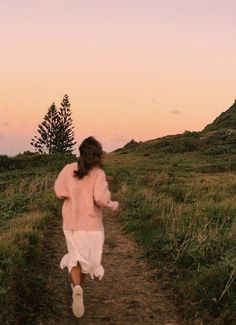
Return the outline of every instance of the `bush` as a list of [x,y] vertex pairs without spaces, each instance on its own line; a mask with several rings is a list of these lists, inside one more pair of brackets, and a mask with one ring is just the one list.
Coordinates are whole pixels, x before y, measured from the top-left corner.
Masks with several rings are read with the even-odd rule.
[[205,154],[213,156],[229,154],[231,153],[231,148],[229,146],[221,145],[216,145],[218,146],[214,146],[209,149],[205,150]]
[[200,133],[195,131],[187,131],[187,130],[183,133],[184,137],[191,137],[197,139],[201,138],[200,137]]
[[21,154],[15,157],[1,156],[0,157],[0,165],[1,171],[12,170],[20,169],[21,170],[25,170],[30,169],[36,167],[41,167],[45,168],[50,166],[53,170],[62,168],[66,163],[72,162],[76,160],[76,156],[72,154],[68,154],[64,153],[66,154],[29,154],[31,155],[25,154]]

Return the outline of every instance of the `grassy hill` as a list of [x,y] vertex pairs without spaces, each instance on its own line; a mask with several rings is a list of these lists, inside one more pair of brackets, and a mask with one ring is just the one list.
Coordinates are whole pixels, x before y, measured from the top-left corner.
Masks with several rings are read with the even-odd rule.
[[[187,324],[218,324],[236,325],[236,188],[236,127],[234,128],[233,118],[236,114],[236,103],[229,110],[222,114],[210,125],[201,132],[194,132],[186,131],[182,134],[174,135],[142,142],[137,142],[133,140],[107,157],[107,167],[109,172],[114,175],[113,187],[122,203],[122,209],[120,217],[127,230],[132,233],[143,248],[147,259],[156,269],[156,277],[157,281],[163,282],[166,287],[172,288]],[[224,116],[232,116],[232,119]]]
[[[187,324],[236,325],[236,156],[235,129],[230,118],[225,119],[224,115],[234,114],[235,103],[230,109],[201,132],[186,131],[182,134],[141,142],[132,141],[125,146],[105,156],[105,168],[108,175],[112,176],[111,189],[115,198],[119,200],[121,205],[119,217],[126,230],[132,233],[141,247],[145,258],[150,262],[155,271],[155,279],[172,292]],[[0,323],[14,324],[34,324],[35,311],[44,307],[38,305],[37,297],[44,288],[46,280],[39,275],[43,260],[43,243],[46,239],[46,230],[53,225],[59,205],[53,194],[52,187],[57,174],[64,164],[75,160],[74,156],[41,155],[33,154],[14,157],[0,156]]]
[[183,134],[171,135],[155,139],[143,142],[137,142],[132,140],[122,148],[115,150],[115,152],[119,152],[125,154],[129,152],[142,151],[144,155],[149,155],[156,152],[171,153],[178,153],[198,151],[203,154],[216,155],[231,153],[236,151],[236,101],[228,110],[224,112],[211,123],[205,127],[203,131],[197,132],[185,131]]
[[203,132],[215,131],[221,129],[235,129],[236,127],[236,99],[234,103],[227,111],[221,113],[212,123],[208,125],[204,128]]
[[236,218],[236,173],[229,170],[231,156],[223,158],[201,155],[197,152],[171,153],[153,153],[149,156],[143,156],[142,151],[131,151],[125,155],[119,152],[108,155],[106,163],[107,172],[113,176],[112,190],[116,192],[116,196],[121,203],[120,218],[126,229],[134,235],[137,241],[142,247],[144,255],[156,270],[156,280],[176,295],[176,302],[185,318],[186,324],[220,324],[232,325],[236,323]]

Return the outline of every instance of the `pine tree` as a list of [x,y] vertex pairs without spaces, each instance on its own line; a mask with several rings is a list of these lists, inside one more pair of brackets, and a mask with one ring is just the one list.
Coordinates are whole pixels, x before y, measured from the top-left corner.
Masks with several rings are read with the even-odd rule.
[[74,140],[74,128],[72,124],[73,122],[71,116],[72,112],[71,112],[69,99],[68,95],[65,95],[62,100],[60,108],[58,110],[54,102],[50,107],[41,124],[39,124],[38,129],[39,137],[35,136],[31,141],[31,145],[35,147],[36,151],[40,153],[44,153],[65,152],[70,153],[74,150],[73,146],[77,143]]
[[47,112],[42,123],[38,125],[38,132],[40,136],[39,137],[35,136],[31,140],[31,145],[35,147],[36,151],[40,153],[51,153],[57,151],[56,148],[57,138],[56,140],[58,126],[60,122],[58,112],[55,103],[52,103]]
[[68,95],[67,94],[63,97],[60,108],[58,109],[59,123],[57,130],[57,134],[56,139],[57,144],[56,145],[58,152],[71,152],[75,149],[73,148],[76,143],[74,140],[74,127],[72,124],[73,122],[71,117],[72,113],[70,107],[70,103]]

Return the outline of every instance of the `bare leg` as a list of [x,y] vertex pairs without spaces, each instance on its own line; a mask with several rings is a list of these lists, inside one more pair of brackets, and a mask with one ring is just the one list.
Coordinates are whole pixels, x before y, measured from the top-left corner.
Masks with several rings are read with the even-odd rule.
[[72,304],[72,310],[74,315],[79,318],[84,314],[83,292],[83,289],[80,287],[82,278],[83,278],[81,271],[81,267],[79,263],[77,263],[77,265],[71,269],[70,276],[73,285]]
[[71,279],[72,283],[74,286],[83,284],[85,279],[86,274],[82,273],[81,272],[81,268],[79,263],[78,262],[77,266],[73,267],[70,274]]

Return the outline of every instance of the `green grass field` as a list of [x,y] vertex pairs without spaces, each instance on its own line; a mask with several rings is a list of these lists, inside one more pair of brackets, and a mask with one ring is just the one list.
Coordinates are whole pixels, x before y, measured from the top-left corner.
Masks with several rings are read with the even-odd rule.
[[43,245],[45,238],[46,229],[52,225],[55,221],[56,212],[58,212],[58,203],[54,196],[52,188],[57,172],[66,162],[74,159],[73,157],[61,156],[48,157],[38,156],[20,156],[16,158],[11,158],[1,157],[0,188],[0,302],[0,324],[32,324],[35,316],[33,313],[37,310],[38,298],[40,294],[44,289],[46,279],[41,277],[39,269],[42,267]]
[[[192,325],[194,319],[203,320],[203,324],[236,324],[236,196],[236,173],[233,168],[236,154],[209,155],[198,152],[172,153],[149,151],[145,149],[123,150],[106,155],[105,162],[105,169],[108,175],[114,176],[110,186],[115,197],[120,201],[121,207],[119,217],[126,230],[134,234],[135,238],[142,247],[145,254],[144,258],[148,259],[156,271],[155,280],[159,282],[176,297],[176,302],[186,320]],[[44,287],[45,279],[41,278],[38,270],[41,266],[42,246],[47,228],[53,224],[60,204],[55,198],[52,189],[56,175],[64,164],[74,160],[74,156],[59,156],[53,155],[48,157],[35,156],[10,158],[2,157],[0,177],[0,276],[0,323],[26,322],[33,310],[37,310],[37,296]],[[37,291],[35,298],[31,293]],[[35,319],[33,314],[29,320]]]
[[183,315],[190,322],[195,318],[203,319],[205,324],[236,324],[236,195],[236,173],[231,171],[232,161],[236,159],[235,155],[221,155],[212,157],[198,152],[173,154],[153,153],[147,156],[143,150],[133,150],[125,155],[122,150],[107,157],[107,171],[114,176],[113,189],[121,202],[121,210],[120,217],[127,230],[133,233],[136,239],[145,250],[145,256],[156,269],[156,280],[162,282],[176,294],[177,303]]

